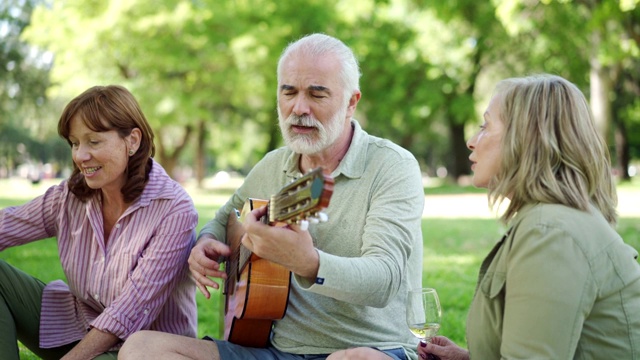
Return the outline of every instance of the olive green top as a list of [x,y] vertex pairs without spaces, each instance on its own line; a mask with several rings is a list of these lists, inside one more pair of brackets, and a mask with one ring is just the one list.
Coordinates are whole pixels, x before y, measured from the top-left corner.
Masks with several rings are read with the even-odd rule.
[[468,317],[466,330],[471,359],[640,359],[640,266],[636,260],[638,252],[624,242],[594,207],[588,213],[560,205],[539,204],[522,209],[511,222],[510,230],[491,252],[482,265],[477,289]]

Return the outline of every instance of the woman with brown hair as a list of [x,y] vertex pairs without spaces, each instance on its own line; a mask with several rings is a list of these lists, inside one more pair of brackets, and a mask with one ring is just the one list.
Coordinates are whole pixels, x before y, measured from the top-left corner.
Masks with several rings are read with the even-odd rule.
[[181,186],[170,178],[154,158],[153,132],[133,95],[122,86],[94,86],[71,101],[63,111],[58,124],[58,132],[70,145],[74,171],[70,177],[24,205],[0,210],[0,250],[51,237],[57,238],[60,259],[67,282],[59,280],[46,284],[0,260],[0,353],[4,359],[18,359],[18,340],[43,359],[61,359],[116,358],[119,347],[130,334],[142,329],[149,329],[189,336],[196,336],[196,320],[195,285],[188,275],[187,259],[195,240],[195,229],[198,217],[191,199]]

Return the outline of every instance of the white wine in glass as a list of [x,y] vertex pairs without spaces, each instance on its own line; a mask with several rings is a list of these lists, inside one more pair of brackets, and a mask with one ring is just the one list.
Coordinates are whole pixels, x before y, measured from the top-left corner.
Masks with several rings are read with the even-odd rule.
[[418,288],[409,291],[407,299],[406,321],[410,330],[414,335],[422,340],[429,342],[438,332],[440,328],[442,314],[439,299],[436,290],[432,288]]

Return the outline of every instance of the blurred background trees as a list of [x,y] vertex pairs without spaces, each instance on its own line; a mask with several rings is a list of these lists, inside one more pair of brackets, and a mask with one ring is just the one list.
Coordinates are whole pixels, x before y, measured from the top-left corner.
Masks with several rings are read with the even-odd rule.
[[448,1],[406,0],[324,0],[288,1],[266,0],[49,0],[5,0],[0,7],[0,160],[1,176],[8,176],[23,162],[54,163],[58,169],[70,164],[68,149],[55,133],[58,117],[66,101],[95,84],[123,84],[137,96],[157,136],[157,159],[179,180],[193,177],[200,182],[220,169],[246,172],[268,151],[282,144],[277,124],[276,103],[276,63],[285,45],[310,32],[322,32],[338,37],[353,48],[361,64],[363,96],[355,116],[369,133],[391,139],[413,152],[428,175],[462,179],[469,171],[465,142],[479,123],[495,82],[505,77],[547,72],[562,75],[578,85],[588,95],[603,135],[608,139],[619,179],[629,179],[632,162],[640,157],[640,0],[470,0]]
[[46,90],[49,85],[49,74],[53,58],[46,52],[36,47],[31,46],[20,38],[25,29],[30,23],[31,15],[36,1],[24,0],[7,0],[0,3],[0,177],[7,177],[17,167],[21,165],[32,172],[25,174],[38,181],[41,164],[55,162],[68,158],[68,150],[59,144],[46,120],[47,110],[56,101],[47,101]]

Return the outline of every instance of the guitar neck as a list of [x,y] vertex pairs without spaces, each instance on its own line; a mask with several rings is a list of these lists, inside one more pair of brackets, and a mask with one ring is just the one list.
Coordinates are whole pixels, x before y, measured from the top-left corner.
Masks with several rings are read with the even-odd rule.
[[251,198],[247,199],[238,218],[235,212],[231,212],[227,228],[227,239],[232,251],[231,263],[227,271],[228,279],[235,279],[237,275],[241,273],[253,256],[251,251],[241,244],[241,239],[244,233],[241,223],[248,212],[267,205],[267,215],[260,220],[272,226],[284,226],[317,216],[319,212],[328,207],[334,186],[334,180],[329,176],[324,174],[321,168],[317,168],[282,188],[278,193],[273,195],[269,201]]
[[301,178],[284,187],[281,191],[271,197],[268,208],[268,213],[269,223],[272,225],[279,222],[290,223],[294,223],[307,218],[316,216],[319,212],[328,207],[330,199],[332,195],[334,186],[334,180],[329,176],[324,174],[321,168],[317,168]]

